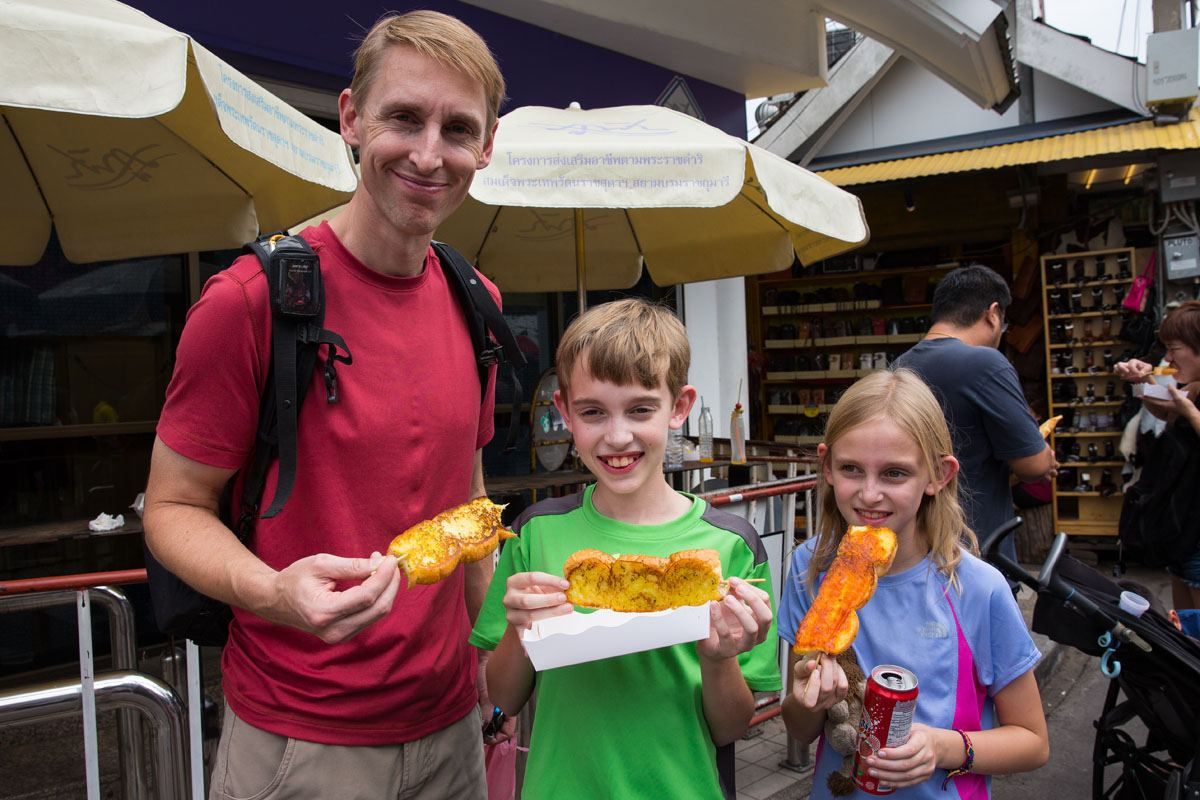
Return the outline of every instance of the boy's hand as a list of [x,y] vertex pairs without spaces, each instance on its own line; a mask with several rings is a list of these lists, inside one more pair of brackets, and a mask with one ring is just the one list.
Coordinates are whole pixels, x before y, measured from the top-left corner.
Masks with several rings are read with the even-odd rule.
[[527,629],[537,620],[571,613],[574,607],[567,602],[565,592],[570,584],[561,577],[539,572],[516,573],[508,578],[503,602],[508,623],[519,631]]
[[844,671],[834,658],[822,653],[818,659],[798,660],[794,666],[792,692],[793,697],[800,707],[812,713],[826,711],[848,695],[848,680]]
[[902,745],[880,749],[875,756],[870,756],[866,760],[871,776],[879,778],[886,787],[901,788],[918,784],[927,780],[933,773],[937,764],[937,756],[932,729],[920,723],[913,723],[909,739]]
[[729,589],[724,599],[710,603],[710,628],[708,638],[698,641],[697,650],[700,656],[714,661],[732,657],[748,651],[763,641],[769,633],[772,614],[767,593],[738,578],[729,578]]

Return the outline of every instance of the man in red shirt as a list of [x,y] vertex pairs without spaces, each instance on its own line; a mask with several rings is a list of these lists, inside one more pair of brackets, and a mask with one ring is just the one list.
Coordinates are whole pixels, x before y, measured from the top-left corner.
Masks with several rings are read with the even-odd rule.
[[[486,797],[478,706],[491,710],[467,638],[491,576],[490,559],[466,566],[434,586],[405,586],[393,558],[381,556],[391,539],[410,525],[484,493],[480,449],[493,435],[494,372],[482,403],[474,351],[462,312],[429,243],[435,230],[462,202],[476,171],[489,164],[504,80],[486,45],[474,31],[452,17],[424,11],[386,18],[374,26],[356,52],[355,77],[339,99],[342,137],[360,153],[361,181],[348,206],[328,223],[301,233],[320,257],[326,302],[325,327],[342,335],[354,359],[338,371],[338,403],[325,403],[324,386],[313,386],[299,416],[297,477],[289,501],[276,517],[257,520],[250,550],[217,517],[218,498],[229,479],[251,456],[270,360],[271,313],[265,276],[255,258],[246,256],[212,279],[188,316],[155,442],[145,513],[146,540],[159,561],[198,590],[235,607],[222,662],[226,712],[213,778],[213,797]],[[274,497],[277,465],[272,466],[262,496]]]

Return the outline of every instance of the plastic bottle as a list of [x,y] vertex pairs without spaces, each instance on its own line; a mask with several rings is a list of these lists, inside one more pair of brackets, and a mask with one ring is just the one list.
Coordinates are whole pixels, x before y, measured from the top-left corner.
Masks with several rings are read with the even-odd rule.
[[683,467],[685,450],[683,433],[681,428],[669,430],[668,438],[664,456],[664,466],[668,469]]
[[700,463],[710,463],[714,461],[713,450],[713,433],[714,429],[712,416],[709,407],[703,404],[703,398],[699,418],[699,435],[698,456]]
[[746,447],[742,405],[738,402],[735,406],[731,415],[730,430],[731,455],[730,463],[740,465],[746,464]]

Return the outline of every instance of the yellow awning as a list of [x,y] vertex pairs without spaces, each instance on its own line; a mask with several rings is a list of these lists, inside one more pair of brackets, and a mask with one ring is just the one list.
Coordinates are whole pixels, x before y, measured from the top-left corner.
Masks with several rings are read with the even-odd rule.
[[992,169],[1022,165],[1083,158],[1118,153],[1161,150],[1200,149],[1200,114],[1194,109],[1188,121],[1158,127],[1150,120],[993,146],[900,159],[818,171],[821,177],[836,185],[847,186],[908,179],[927,176]]

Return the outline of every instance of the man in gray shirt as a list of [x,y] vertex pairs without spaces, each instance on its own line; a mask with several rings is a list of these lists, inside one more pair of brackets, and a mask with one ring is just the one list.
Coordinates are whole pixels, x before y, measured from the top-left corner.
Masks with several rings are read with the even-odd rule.
[[[1044,440],[1020,388],[1015,368],[997,349],[1007,325],[1004,315],[1012,297],[1006,282],[993,270],[978,264],[953,270],[939,284],[933,297],[932,324],[924,339],[896,360],[895,366],[912,369],[926,381],[941,404],[951,431],[955,454],[961,464],[960,497],[968,523],[981,541],[1002,524],[1015,517],[1010,485],[1010,473],[1027,482],[1055,476],[1058,465],[1052,450]],[[1014,538],[1009,536],[1001,550],[1016,561]]]

